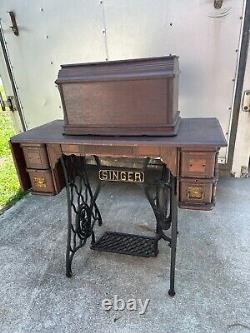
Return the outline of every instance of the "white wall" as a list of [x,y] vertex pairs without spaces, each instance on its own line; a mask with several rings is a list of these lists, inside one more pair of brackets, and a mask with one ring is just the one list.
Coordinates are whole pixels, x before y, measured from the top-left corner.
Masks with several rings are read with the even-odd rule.
[[[184,0],[180,1],[170,0],[75,0],[70,2],[65,0],[43,0],[39,1],[25,0],[0,0],[0,15],[14,74],[16,81],[25,119],[29,128],[62,117],[60,98],[54,83],[60,64],[75,62],[98,61],[167,55],[171,53],[180,56],[180,66],[181,70],[179,108],[183,117],[218,117],[225,135],[229,138],[231,110],[235,82],[233,80],[236,74],[239,44],[244,4],[244,0],[224,0],[222,9],[214,9],[213,0]],[[8,13],[11,10],[15,11],[20,33],[18,37],[13,34]],[[227,149],[222,149],[220,153],[221,162],[226,161]]]

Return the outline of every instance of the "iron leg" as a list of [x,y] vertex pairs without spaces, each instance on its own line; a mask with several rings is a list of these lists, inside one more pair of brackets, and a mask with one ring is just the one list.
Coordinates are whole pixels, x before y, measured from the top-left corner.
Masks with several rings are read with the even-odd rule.
[[91,239],[91,244],[93,245],[95,242],[96,241],[94,232],[92,230]]
[[172,182],[171,191],[171,196],[172,212],[172,216],[171,237],[171,256],[170,277],[170,288],[168,292],[169,296],[173,297],[174,295],[175,297],[175,290],[174,286],[175,280],[175,272],[176,254],[177,234],[177,206],[176,185],[176,178],[173,177],[171,181]]
[[[71,268],[72,264],[73,254],[71,251],[71,229],[72,221],[71,206],[69,198],[68,198],[67,198],[68,205],[68,226],[67,233],[68,231],[67,238],[66,257],[66,275],[68,278],[72,277],[72,270]],[[68,197],[68,190],[67,191],[67,196]]]
[[69,183],[66,169],[63,157],[61,157],[60,160],[63,169],[65,180],[66,185],[67,205],[68,220],[67,237],[66,257],[66,276],[68,277],[72,277],[72,268],[71,270],[72,259],[73,257],[71,251],[71,234],[72,216],[71,207],[70,196]]
[[[86,169],[86,164],[85,157],[79,157],[71,155],[73,156],[62,156],[60,159],[64,174],[66,186],[68,219],[66,255],[66,277],[72,277],[72,264],[73,258],[78,249],[79,249],[85,245],[88,238],[91,236],[93,244],[95,241],[94,228],[96,220],[100,226],[102,223],[101,215],[97,206],[96,200],[100,190],[100,182],[93,192],[89,180],[88,173]],[[95,158],[97,166],[99,167],[99,160],[96,156]]]

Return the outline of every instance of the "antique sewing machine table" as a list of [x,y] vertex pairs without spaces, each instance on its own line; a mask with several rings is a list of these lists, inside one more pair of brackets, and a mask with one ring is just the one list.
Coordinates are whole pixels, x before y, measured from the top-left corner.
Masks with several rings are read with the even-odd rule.
[[[71,266],[74,255],[78,249],[85,245],[87,239],[91,237],[91,249],[96,250],[101,250],[149,257],[158,255],[158,241],[162,239],[168,242],[171,249],[170,282],[169,296],[175,296],[174,282],[177,233],[177,206],[188,209],[209,210],[214,206],[216,186],[218,176],[217,165],[217,157],[220,147],[227,145],[218,120],[214,118],[184,118],[181,122],[178,135],[171,137],[151,137],[143,136],[139,137],[113,136],[63,136],[63,121],[57,120],[12,137],[10,143],[20,182],[24,190],[31,189],[33,194],[39,194],[56,195],[66,185],[68,209],[68,232],[66,256],[66,274],[69,278],[72,274]],[[156,220],[155,236],[151,237],[113,232],[107,232],[99,239],[95,240],[95,224],[102,225],[102,217],[97,205],[97,198],[103,181],[110,181],[135,182],[142,185],[147,198],[153,210]],[[101,161],[104,157],[114,158],[143,159],[143,168],[108,167],[103,165]],[[97,180],[93,185],[90,180],[88,162],[90,156],[94,162]],[[167,229],[171,230],[170,234],[166,235]]]

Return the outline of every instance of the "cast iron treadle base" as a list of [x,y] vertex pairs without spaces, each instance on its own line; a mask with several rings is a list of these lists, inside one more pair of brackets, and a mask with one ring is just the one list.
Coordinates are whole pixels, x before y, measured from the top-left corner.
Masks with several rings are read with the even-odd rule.
[[[107,232],[96,242],[94,230],[96,223],[102,226],[102,218],[96,202],[101,186],[101,179],[98,178],[97,186],[93,187],[89,179],[86,156],[64,155],[60,158],[63,169],[67,192],[68,220],[68,232],[66,256],[66,276],[71,278],[72,274],[71,268],[74,255],[78,250],[86,244],[88,238],[91,238],[91,248],[95,250],[112,252],[137,256],[148,257],[155,257],[158,253],[158,241],[162,239],[168,242],[171,248],[170,283],[169,295],[174,297],[175,293],[174,285],[177,235],[177,179],[170,173],[165,164],[162,165],[161,172],[153,172],[150,167],[150,158],[145,158],[143,170],[145,179],[143,185],[146,196],[153,210],[156,220],[156,232],[155,237],[148,237],[131,234],[114,232]],[[98,173],[101,169],[101,165],[98,157],[94,156]],[[171,237],[167,236],[163,230],[167,230],[171,228]]]
[[95,250],[111,252],[130,255],[136,256],[149,257],[153,257],[157,256],[158,252],[158,239],[154,237],[141,236],[137,235],[124,233],[114,232],[105,232],[96,242],[91,244],[91,249]]

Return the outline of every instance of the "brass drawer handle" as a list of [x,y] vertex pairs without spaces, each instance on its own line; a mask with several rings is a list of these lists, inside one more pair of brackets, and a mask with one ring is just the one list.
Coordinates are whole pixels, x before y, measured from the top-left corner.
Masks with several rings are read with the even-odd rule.
[[189,186],[187,189],[187,196],[188,200],[203,200],[204,198],[204,192],[202,187],[194,186]]
[[36,186],[40,188],[45,188],[47,187],[46,183],[46,179],[43,177],[34,177],[34,182],[35,186]]

